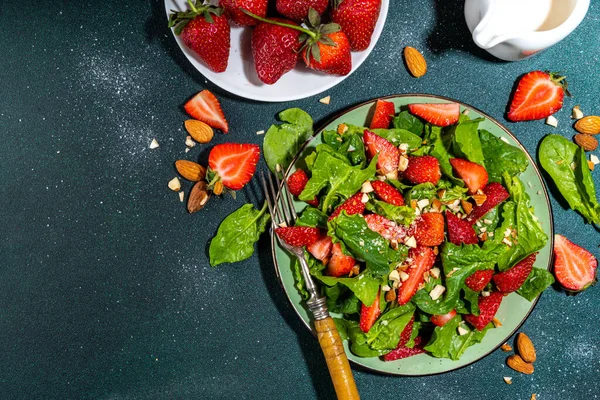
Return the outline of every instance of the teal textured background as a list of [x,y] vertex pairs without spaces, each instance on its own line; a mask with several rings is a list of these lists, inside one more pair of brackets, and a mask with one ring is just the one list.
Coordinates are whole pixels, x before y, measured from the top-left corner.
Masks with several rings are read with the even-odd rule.
[[[207,243],[224,217],[247,201],[262,202],[257,181],[241,191],[237,199],[212,199],[206,209],[190,217],[166,184],[175,174],[173,161],[183,158],[205,162],[210,146],[198,146],[185,154],[182,104],[200,89],[209,88],[220,98],[231,127],[229,136],[217,135],[211,144],[233,141],[261,143],[262,137],[254,134],[274,122],[276,113],[290,106],[305,108],[320,124],[349,106],[384,95],[417,92],[445,95],[469,103],[503,122],[507,101],[517,76],[534,69],[559,70],[568,75],[573,96],[557,114],[560,124],[556,130],[537,121],[507,125],[534,156],[540,139],[550,131],[573,137],[569,110],[578,103],[587,114],[600,114],[598,67],[600,59],[600,7],[594,3],[580,27],[562,43],[531,59],[518,63],[499,62],[474,47],[464,24],[461,2],[453,0],[392,0],[386,27],[373,53],[356,73],[325,94],[295,102],[274,104],[253,102],[227,94],[207,82],[184,58],[167,28],[162,0],[85,2],[55,1],[42,4],[10,0],[0,3],[0,67],[2,82],[0,101],[0,291],[0,399],[93,399],[236,398],[249,399],[332,398],[333,391],[317,342],[296,317],[275,277],[266,235],[259,243],[257,254],[245,262],[213,269],[208,265]],[[600,395],[600,349],[597,335],[599,291],[595,287],[574,298],[549,288],[523,328],[537,345],[536,372],[530,376],[518,375],[503,364],[507,354],[498,351],[473,365],[448,374],[421,378],[390,377],[354,370],[362,398],[415,398],[438,399],[475,398],[527,399],[534,392],[542,399],[589,399]],[[600,234],[564,205],[551,186],[556,231],[598,255]],[[422,49],[429,63],[429,74],[418,80],[408,76],[400,54],[406,44]],[[333,99],[328,107],[317,101],[328,93]],[[148,150],[151,138],[158,138],[160,149]],[[514,384],[507,386],[501,377],[512,376]]]

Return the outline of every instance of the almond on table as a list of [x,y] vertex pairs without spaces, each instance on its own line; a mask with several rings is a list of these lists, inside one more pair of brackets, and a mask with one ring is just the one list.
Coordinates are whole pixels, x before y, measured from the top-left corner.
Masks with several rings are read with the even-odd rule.
[[413,47],[408,46],[404,48],[404,56],[407,67],[409,71],[414,77],[419,78],[425,75],[427,71],[427,65],[426,61],[424,57],[417,49]]

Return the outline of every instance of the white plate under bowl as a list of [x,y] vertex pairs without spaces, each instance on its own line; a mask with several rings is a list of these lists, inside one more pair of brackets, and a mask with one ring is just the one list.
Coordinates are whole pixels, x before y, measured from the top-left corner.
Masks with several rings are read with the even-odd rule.
[[[364,62],[375,46],[382,32],[388,12],[389,0],[382,0],[380,15],[372,37],[371,44],[366,51],[352,53],[352,70],[348,75],[344,76],[329,75],[309,69],[299,62],[296,68],[281,77],[279,81],[272,85],[266,85],[260,81],[255,71],[250,43],[252,28],[243,28],[231,23],[231,48],[229,62],[226,72],[216,73],[210,70],[200,58],[183,43],[180,37],[174,35],[177,42],[186,57],[199,72],[216,85],[229,92],[248,99],[269,102],[279,102],[296,100],[312,96],[327,90],[341,82],[356,70]],[[165,0],[165,5],[167,16],[174,10],[180,11],[188,9],[186,0]]]

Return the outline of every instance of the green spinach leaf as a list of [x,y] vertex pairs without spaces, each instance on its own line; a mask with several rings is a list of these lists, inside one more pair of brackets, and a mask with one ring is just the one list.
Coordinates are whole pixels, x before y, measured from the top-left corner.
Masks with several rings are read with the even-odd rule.
[[395,206],[385,202],[377,200],[371,200],[365,204],[368,210],[385,217],[390,220],[402,225],[409,226],[413,221],[415,217],[415,211],[411,207],[405,206]]
[[[467,348],[477,343],[481,342],[487,331],[493,326],[490,324],[480,331],[471,328],[462,322],[462,317],[458,315],[441,327],[436,327],[429,342],[425,348],[432,356],[440,358],[448,358],[457,361]],[[460,336],[457,331],[459,325],[469,333]]]
[[392,124],[394,128],[399,129],[403,129],[411,132],[416,135],[421,136],[423,133],[424,124],[420,119],[412,115],[409,111],[406,110],[401,112],[396,116],[392,120]]
[[379,136],[382,137],[392,143],[393,145],[398,146],[404,143],[408,145],[408,149],[415,149],[419,147],[422,143],[422,139],[417,135],[407,130],[403,129],[374,129],[373,132]]
[[485,167],[485,162],[481,144],[478,132],[478,125],[484,119],[480,118],[471,120],[466,116],[461,116],[459,123],[451,126],[446,134],[452,136],[452,145],[453,153],[458,157],[468,159],[469,161],[477,163]]
[[320,228],[327,229],[327,222],[328,216],[320,210],[313,207],[309,206],[304,209],[299,217],[296,221],[296,226],[301,226],[316,227]]
[[481,129],[479,132],[483,154],[486,161],[486,168],[490,182],[502,182],[502,174],[506,171],[511,176],[517,175],[525,171],[529,163],[526,154],[520,149],[505,142],[486,130]]
[[553,284],[555,280],[552,274],[548,270],[540,268],[534,267],[531,272],[527,279],[521,287],[517,292],[521,296],[530,301],[534,300],[534,299],[548,287]]
[[272,125],[265,135],[263,146],[264,157],[270,170],[276,174],[276,165],[280,165],[282,170],[286,170],[291,161],[305,141],[313,134],[313,121],[309,114],[302,110],[297,108],[290,108],[279,113],[279,119],[284,122],[280,125]]

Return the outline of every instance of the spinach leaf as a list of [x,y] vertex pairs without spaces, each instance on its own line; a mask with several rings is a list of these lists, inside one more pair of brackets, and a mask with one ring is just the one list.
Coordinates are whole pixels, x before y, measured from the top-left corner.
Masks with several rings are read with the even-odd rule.
[[350,161],[351,165],[361,165],[363,168],[366,162],[366,157],[364,143],[362,139],[362,133],[351,132],[349,131],[343,134],[339,134],[333,130],[323,131],[323,142],[329,146],[342,156],[347,158]]
[[517,292],[521,296],[530,301],[534,300],[536,297],[548,287],[553,284],[555,280],[552,274],[548,270],[540,268],[534,267],[531,272],[527,279],[521,287]]
[[209,250],[209,257],[211,266],[216,266],[222,263],[231,263],[244,260],[250,257],[254,251],[254,244],[259,238],[260,234],[264,232],[271,216],[266,212],[267,206],[266,201],[261,210],[256,210],[252,204],[246,204],[241,207],[225,218],[219,226],[216,236],[211,240]]
[[297,259],[293,262],[292,269],[294,280],[294,286],[298,291],[300,295],[303,300],[309,300],[310,295],[306,289],[304,277],[301,271],[301,267],[299,262]]
[[443,174],[449,178],[455,185],[464,186],[464,182],[454,176],[452,166],[449,160],[454,157],[451,153],[452,143],[452,135],[442,135],[442,128],[429,124],[425,124],[425,139],[428,146],[431,146],[429,154],[437,158],[440,164],[440,168]]
[[415,149],[419,147],[422,143],[422,139],[417,135],[407,130],[403,129],[373,129],[372,131],[379,136],[387,140],[396,146],[405,143],[408,145],[408,149]]
[[371,305],[375,299],[379,291],[379,288],[382,282],[382,279],[373,277],[367,270],[352,278],[339,278],[323,275],[321,270],[311,269],[311,275],[315,276],[323,284],[331,287],[340,284],[346,287],[364,304]]
[[299,217],[296,221],[296,226],[301,226],[316,227],[326,229],[328,216],[320,210],[313,207],[309,206],[304,209]]
[[466,116],[461,116],[459,123],[449,127],[446,134],[452,136],[452,147],[453,153],[457,156],[479,164],[485,166],[485,162],[481,144],[478,132],[478,124],[484,120],[480,118],[471,120]]
[[418,118],[409,113],[411,112],[405,110],[401,112],[396,116],[392,120],[392,124],[394,128],[399,129],[403,129],[413,133],[420,136],[423,134],[424,123]]
[[502,182],[502,175],[505,170],[509,175],[514,176],[519,174],[525,171],[529,163],[526,155],[522,150],[503,141],[486,130],[481,129],[479,132],[483,154],[486,161],[486,168],[490,182]]
[[[559,135],[553,134],[545,137],[542,141],[539,148],[539,157],[540,163],[544,169],[550,176],[558,189],[573,210],[577,211],[590,223],[600,224],[600,206],[597,200],[595,188],[592,176],[589,170],[583,149]],[[574,162],[575,169],[570,168]]]
[[[441,327],[436,327],[429,342],[425,347],[426,351],[430,352],[432,356],[440,358],[448,358],[454,360],[458,360],[464,353],[467,348],[477,343],[481,342],[486,333],[493,325],[489,324],[481,331],[471,328],[462,322],[462,317],[458,315]],[[469,332],[461,336],[457,331],[459,325],[464,329]]]
[[291,161],[305,141],[313,134],[313,121],[309,114],[302,110],[297,108],[290,108],[279,113],[279,119],[284,122],[280,125],[272,125],[266,133],[263,144],[263,150],[265,159],[270,170],[276,174],[276,165],[280,165],[283,170],[287,169]]
[[352,314],[359,313],[361,308],[361,303],[358,297],[350,290],[342,285],[338,284],[330,287],[325,285],[323,287],[325,295],[327,299],[327,304],[329,311],[336,313],[347,314]]
[[368,210],[385,217],[390,220],[402,225],[409,226],[413,221],[415,217],[415,211],[411,207],[405,206],[395,206],[385,202],[377,200],[371,200],[365,204]]

